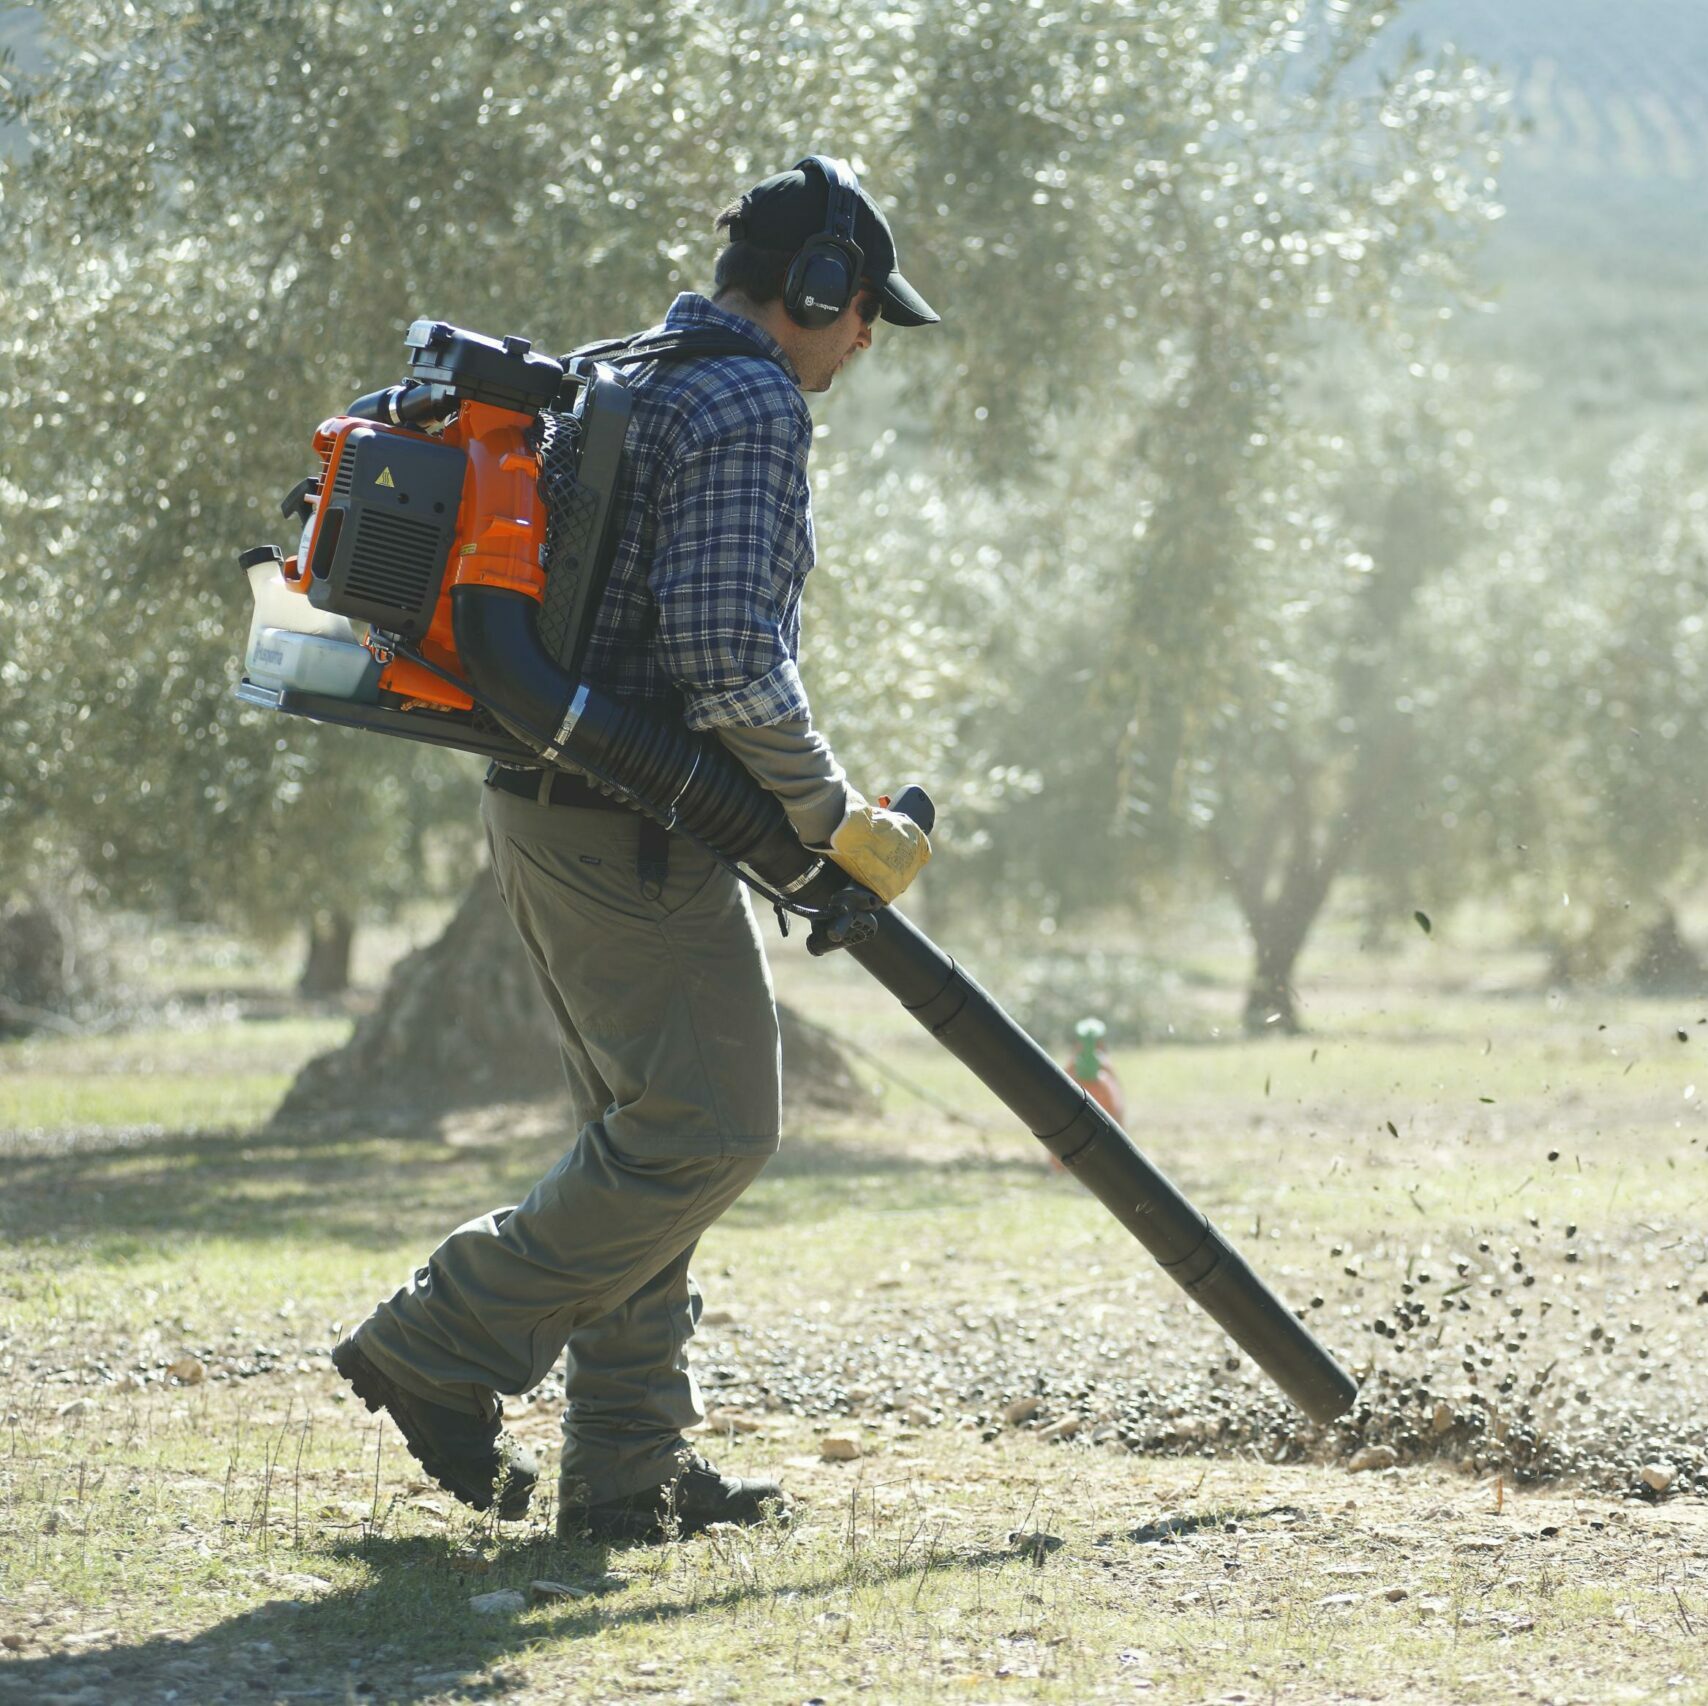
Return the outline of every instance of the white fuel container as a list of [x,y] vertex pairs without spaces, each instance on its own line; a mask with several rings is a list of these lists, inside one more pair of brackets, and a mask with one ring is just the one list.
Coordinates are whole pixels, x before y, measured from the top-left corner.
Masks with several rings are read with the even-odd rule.
[[376,700],[380,664],[364,647],[356,643],[266,626],[252,640],[246,664],[246,678],[256,685],[272,689],[286,688],[371,703]]
[[255,603],[244,660],[244,676],[255,685],[275,690],[286,688],[369,702],[375,700],[380,664],[360,641],[367,626],[319,609],[286,582],[277,549],[244,553],[244,565]]

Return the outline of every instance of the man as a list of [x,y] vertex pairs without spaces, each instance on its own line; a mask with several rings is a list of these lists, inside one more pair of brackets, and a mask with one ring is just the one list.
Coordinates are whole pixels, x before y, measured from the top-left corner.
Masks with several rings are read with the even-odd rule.
[[[465,1503],[521,1517],[538,1473],[532,1455],[501,1431],[499,1394],[533,1388],[568,1347],[558,1532],[642,1541],[785,1511],[777,1483],[722,1475],[686,1448],[683,1431],[703,1419],[686,1352],[701,1306],[687,1267],[699,1236],[761,1171],[780,1140],[780,1055],[772,986],[745,889],[696,845],[664,834],[574,776],[513,769],[492,774],[482,804],[495,876],[557,1022],[581,1131],[573,1147],[520,1204],[462,1226],[332,1356],[370,1409],[385,1408],[422,1464]],[[780,801],[804,843],[823,849],[886,902],[902,891],[930,855],[925,835],[908,820],[866,804],[813,727],[797,667],[800,594],[815,553],[806,466],[813,426],[802,393],[827,391],[846,362],[871,346],[875,320],[916,327],[938,318],[899,272],[888,223],[843,164],[817,157],[755,186],[716,221],[730,239],[716,266],[716,296],[680,295],[659,331],[711,332],[741,340],[753,353],[658,362],[638,369],[618,501],[622,532],[584,666],[594,684],[716,735]]]

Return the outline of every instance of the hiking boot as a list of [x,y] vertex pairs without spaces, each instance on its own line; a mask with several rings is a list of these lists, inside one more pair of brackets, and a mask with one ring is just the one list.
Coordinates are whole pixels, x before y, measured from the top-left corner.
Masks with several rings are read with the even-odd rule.
[[563,1499],[558,1510],[557,1532],[560,1539],[590,1538],[607,1541],[654,1542],[697,1534],[713,1524],[756,1525],[770,1520],[787,1521],[790,1513],[789,1501],[777,1481],[724,1475],[698,1454],[692,1454],[677,1475],[657,1485],[626,1496],[591,1504]]
[[533,1452],[498,1427],[501,1416],[489,1420],[420,1398],[397,1385],[376,1367],[350,1338],[337,1344],[330,1355],[334,1365],[371,1412],[385,1411],[396,1424],[409,1451],[435,1481],[462,1502],[484,1512],[497,1500],[499,1518],[515,1521],[525,1516],[538,1478],[538,1464]]

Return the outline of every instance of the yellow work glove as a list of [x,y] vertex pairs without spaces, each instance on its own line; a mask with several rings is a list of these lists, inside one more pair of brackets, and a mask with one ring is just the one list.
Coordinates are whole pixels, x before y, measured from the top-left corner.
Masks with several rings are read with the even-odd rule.
[[830,840],[827,850],[834,861],[855,881],[887,904],[904,892],[931,857],[931,846],[925,831],[909,817],[870,804],[851,786],[846,793],[845,815]]

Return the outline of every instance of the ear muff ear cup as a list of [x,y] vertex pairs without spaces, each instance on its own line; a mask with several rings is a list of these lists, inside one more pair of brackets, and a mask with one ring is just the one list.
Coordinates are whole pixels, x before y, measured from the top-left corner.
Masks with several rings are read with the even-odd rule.
[[792,261],[785,281],[784,302],[791,319],[806,329],[821,329],[834,323],[856,294],[862,258],[856,246],[820,233],[811,240]]
[[864,255],[853,236],[859,189],[858,180],[843,162],[817,154],[799,163],[798,170],[817,170],[827,185],[826,228],[807,241],[791,263],[785,279],[783,303],[791,319],[806,329],[822,329],[834,323],[857,294]]

